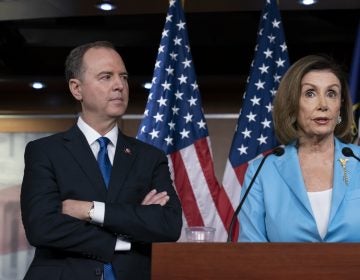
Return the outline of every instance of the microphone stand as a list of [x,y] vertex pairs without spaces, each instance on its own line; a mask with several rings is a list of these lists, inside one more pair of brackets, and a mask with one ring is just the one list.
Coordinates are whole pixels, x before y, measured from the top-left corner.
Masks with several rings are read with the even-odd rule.
[[281,147],[277,147],[270,153],[269,153],[263,157],[248,187],[244,195],[235,211],[233,216],[229,227],[227,241],[228,243],[232,241],[232,237],[233,227],[234,227],[237,216],[240,211],[245,200],[248,195],[249,192],[253,185],[255,180],[259,173],[265,161],[269,155],[274,154],[277,156],[281,156],[284,152],[284,149]]

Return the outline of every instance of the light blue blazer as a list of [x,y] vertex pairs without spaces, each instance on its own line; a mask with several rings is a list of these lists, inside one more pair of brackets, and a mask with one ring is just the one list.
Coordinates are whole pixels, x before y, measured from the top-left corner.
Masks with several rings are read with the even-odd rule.
[[[239,214],[240,227],[239,242],[360,242],[360,162],[349,156],[346,166],[347,180],[344,176],[344,169],[341,165],[339,159],[347,159],[342,153],[342,147],[350,147],[356,156],[360,157],[360,147],[352,144],[345,144],[335,139],[334,175],[333,182],[333,191],[328,229],[324,239],[320,237],[309,200],[300,167],[299,160],[295,143],[285,147],[285,153],[281,156],[270,155],[265,162],[247,197]],[[250,164],[246,173],[241,196],[243,196],[261,160],[259,159]]]

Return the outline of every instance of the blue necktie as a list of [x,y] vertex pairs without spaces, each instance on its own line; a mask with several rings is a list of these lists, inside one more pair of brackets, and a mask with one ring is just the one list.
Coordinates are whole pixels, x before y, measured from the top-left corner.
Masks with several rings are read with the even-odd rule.
[[[100,149],[98,155],[97,161],[107,188],[110,180],[111,170],[112,166],[108,156],[108,153],[107,146],[110,141],[107,137],[101,137],[97,139],[97,140],[100,145]],[[108,263],[104,264],[104,274],[103,276],[104,280],[116,280],[116,278],[111,263]]]

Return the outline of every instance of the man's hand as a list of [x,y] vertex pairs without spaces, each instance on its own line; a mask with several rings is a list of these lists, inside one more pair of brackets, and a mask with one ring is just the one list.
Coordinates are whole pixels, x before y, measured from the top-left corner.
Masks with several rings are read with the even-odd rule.
[[165,191],[163,192],[157,193],[156,189],[154,189],[148,193],[143,200],[141,204],[144,205],[158,204],[162,206],[163,206],[168,202],[170,198]]
[[68,199],[62,202],[62,213],[65,214],[69,215],[78,219],[83,220],[89,221],[89,211],[93,205],[93,202]]

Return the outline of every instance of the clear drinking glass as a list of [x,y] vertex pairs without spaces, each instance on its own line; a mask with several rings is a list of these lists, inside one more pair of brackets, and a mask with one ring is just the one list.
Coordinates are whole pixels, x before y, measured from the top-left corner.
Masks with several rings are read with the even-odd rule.
[[188,242],[214,242],[215,228],[211,227],[195,226],[193,227],[189,227],[185,228],[186,238]]

